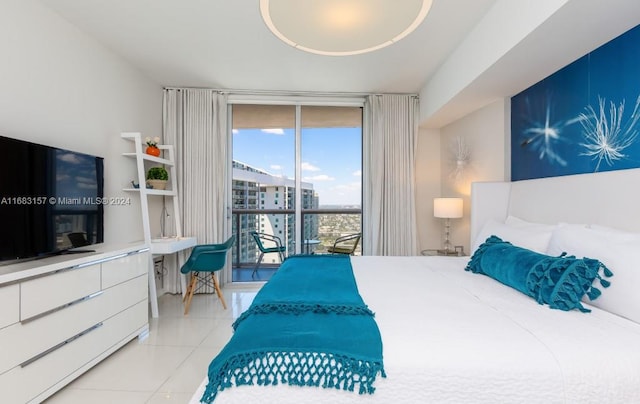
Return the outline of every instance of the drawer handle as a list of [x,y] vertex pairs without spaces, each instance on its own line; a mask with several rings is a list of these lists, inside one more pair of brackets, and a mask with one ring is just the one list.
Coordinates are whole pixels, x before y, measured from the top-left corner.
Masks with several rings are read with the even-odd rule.
[[97,292],[65,304],[46,311],[20,321],[22,325],[23,324],[33,321],[37,319],[51,314],[82,302],[92,299],[101,295],[105,292],[101,290]]
[[89,328],[48,349],[37,355],[31,358],[20,364],[20,367],[23,368],[27,366],[49,354],[59,349],[65,345],[95,330],[104,324],[100,322]]
[[89,262],[79,264],[72,267],[67,268],[67,270],[73,269],[77,269],[98,264],[115,260],[129,256],[138,254],[140,253],[149,251],[148,247],[129,252],[107,257]]
[[26,281],[62,273],[65,272],[80,269],[110,261],[145,252],[151,250],[147,247],[125,253],[90,261],[68,267],[58,269],[53,271],[27,277],[17,280],[8,282],[3,284],[3,286],[7,286],[12,284]]

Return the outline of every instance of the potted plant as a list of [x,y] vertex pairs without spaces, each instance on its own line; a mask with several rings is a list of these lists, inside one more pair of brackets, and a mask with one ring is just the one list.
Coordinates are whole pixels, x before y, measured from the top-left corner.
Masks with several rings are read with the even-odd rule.
[[152,167],[147,171],[146,177],[148,186],[149,185],[154,189],[164,190],[166,188],[166,184],[168,180],[168,172],[164,167],[160,166]]

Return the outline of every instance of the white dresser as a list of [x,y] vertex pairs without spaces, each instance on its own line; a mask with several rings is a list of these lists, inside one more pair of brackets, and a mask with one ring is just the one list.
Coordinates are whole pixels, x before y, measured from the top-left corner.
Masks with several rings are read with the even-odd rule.
[[134,338],[148,332],[148,285],[149,251],[145,244],[116,245],[95,245],[96,252],[59,256],[0,267],[0,390],[3,396],[2,402],[13,403],[41,402]]

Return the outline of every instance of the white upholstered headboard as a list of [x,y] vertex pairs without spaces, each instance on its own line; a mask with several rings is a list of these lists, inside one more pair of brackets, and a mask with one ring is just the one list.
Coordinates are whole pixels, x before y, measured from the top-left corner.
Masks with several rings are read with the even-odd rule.
[[640,233],[640,169],[622,170],[509,182],[476,182],[471,185],[471,244],[488,219],[504,220],[509,214],[533,222],[553,224],[561,222],[572,223],[597,224]]

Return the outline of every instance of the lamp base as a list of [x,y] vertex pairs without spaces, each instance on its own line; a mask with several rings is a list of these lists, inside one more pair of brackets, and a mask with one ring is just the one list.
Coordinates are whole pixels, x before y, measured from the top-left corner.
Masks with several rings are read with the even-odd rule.
[[446,249],[436,249],[437,255],[444,256],[465,256],[464,249],[465,248],[461,245],[457,245],[452,248]]
[[456,250],[449,250],[439,249],[438,251],[437,249],[437,254],[443,256],[461,256],[460,251]]

